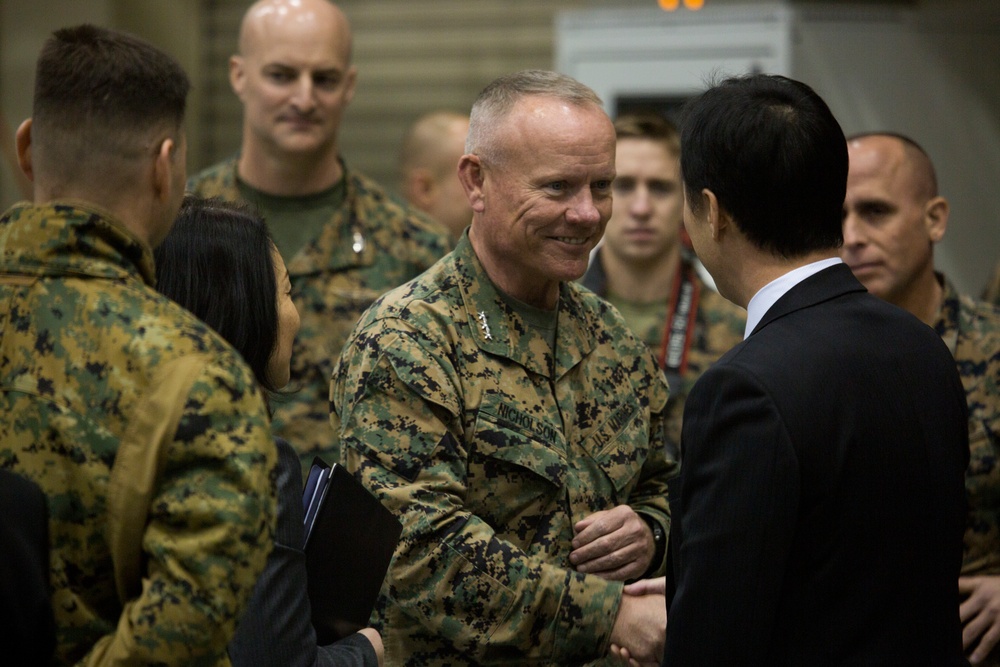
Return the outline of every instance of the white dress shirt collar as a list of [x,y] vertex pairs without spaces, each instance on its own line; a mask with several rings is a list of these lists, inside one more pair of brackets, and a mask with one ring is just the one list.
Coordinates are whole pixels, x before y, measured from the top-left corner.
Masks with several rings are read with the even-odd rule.
[[762,319],[768,310],[786,293],[797,284],[824,269],[843,262],[839,257],[833,257],[816,261],[797,268],[781,276],[765,285],[752,297],[747,307],[747,318],[744,336],[745,340]]

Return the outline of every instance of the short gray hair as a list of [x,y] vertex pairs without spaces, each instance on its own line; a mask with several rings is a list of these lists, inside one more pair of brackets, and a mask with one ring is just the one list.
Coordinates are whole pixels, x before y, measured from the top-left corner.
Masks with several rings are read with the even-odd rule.
[[479,95],[473,105],[470,116],[470,126],[466,140],[465,151],[479,156],[485,161],[496,164],[501,160],[503,147],[496,142],[495,130],[520,100],[529,96],[541,96],[552,97],[577,106],[594,105],[602,109],[603,104],[600,98],[592,89],[567,75],[545,70],[525,70],[502,76],[489,84]]

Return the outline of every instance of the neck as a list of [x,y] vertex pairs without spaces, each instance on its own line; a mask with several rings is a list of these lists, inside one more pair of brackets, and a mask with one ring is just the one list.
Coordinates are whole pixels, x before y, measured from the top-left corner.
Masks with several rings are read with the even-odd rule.
[[933,327],[943,299],[944,291],[932,269],[924,272],[921,276],[905,293],[894,299],[886,299],[892,303],[908,311],[928,325]]
[[811,263],[825,259],[835,258],[839,256],[836,248],[811,252],[805,255],[793,258],[786,258],[754,248],[750,252],[748,261],[743,262],[743,270],[735,290],[736,294],[731,300],[744,308],[758,291],[771,282],[796,269]]
[[237,173],[242,180],[251,186],[268,194],[282,196],[303,196],[321,192],[335,185],[343,175],[343,170],[335,148],[312,154],[289,154],[266,150],[257,142],[244,141],[237,167]]
[[652,261],[640,263],[630,262],[609,252],[605,249],[601,251],[600,257],[607,279],[608,292],[632,302],[642,304],[666,301],[672,296],[676,273],[681,259],[680,246],[674,246],[666,256]]
[[505,271],[502,260],[497,262],[490,253],[484,251],[479,242],[475,223],[469,231],[469,239],[473,249],[484,270],[496,287],[506,294],[529,305],[545,310],[555,310],[558,305],[560,290],[560,282],[555,280],[536,282],[526,286],[511,278],[509,270]]

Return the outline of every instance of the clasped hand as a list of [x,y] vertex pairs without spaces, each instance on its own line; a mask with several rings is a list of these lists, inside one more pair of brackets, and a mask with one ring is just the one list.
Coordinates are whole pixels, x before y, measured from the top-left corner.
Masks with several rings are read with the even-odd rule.
[[659,667],[663,657],[667,620],[665,601],[665,577],[660,577],[655,579],[638,581],[625,587],[622,604],[612,632],[609,654],[630,667]]
[[963,646],[967,651],[975,646],[969,657],[971,664],[978,664],[989,655],[1000,639],[1000,576],[959,577],[959,588],[960,594],[968,596],[960,605],[960,617],[963,624]]
[[593,513],[574,525],[575,536],[572,542],[573,551],[569,555],[570,563],[580,572],[594,575],[610,580],[624,581],[642,576],[649,567],[655,548],[652,533],[646,522],[629,505],[620,505],[612,509]]

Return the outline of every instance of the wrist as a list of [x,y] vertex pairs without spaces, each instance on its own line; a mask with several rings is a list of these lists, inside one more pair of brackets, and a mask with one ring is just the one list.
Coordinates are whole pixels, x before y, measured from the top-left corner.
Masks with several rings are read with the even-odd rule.
[[651,560],[646,570],[640,578],[644,579],[655,575],[659,570],[663,563],[666,552],[666,532],[661,524],[653,517],[644,513],[638,513],[639,515],[647,525],[651,533],[653,544]]

